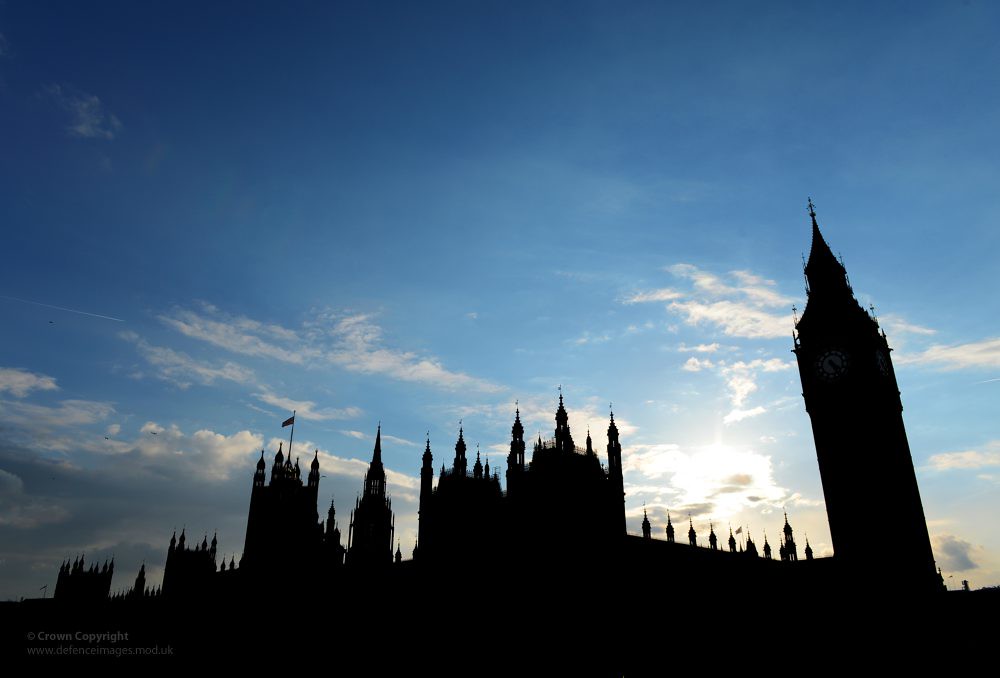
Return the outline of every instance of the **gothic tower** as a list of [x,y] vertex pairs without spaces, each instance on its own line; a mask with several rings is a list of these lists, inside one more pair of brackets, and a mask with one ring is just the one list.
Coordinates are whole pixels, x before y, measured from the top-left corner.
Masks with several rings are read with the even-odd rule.
[[356,502],[356,506],[351,515],[347,561],[347,565],[377,568],[391,564],[393,556],[392,543],[394,536],[394,518],[391,508],[391,502],[386,493],[386,476],[381,456],[381,438],[379,424],[371,463],[365,477],[363,494]]
[[[874,567],[892,568],[883,580],[896,583],[901,590],[934,590],[936,578],[933,557],[902,416],[902,405],[885,334],[874,318],[857,303],[843,263],[834,256],[819,230],[811,200],[808,209],[812,222],[812,246],[805,269],[808,299],[806,309],[796,324],[795,348],[806,409],[810,415],[836,560],[849,580],[860,581],[863,573],[870,577]],[[883,531],[872,528],[875,519],[898,534],[889,560]]]
[[425,450],[422,457],[421,478],[418,512],[418,550],[431,528],[429,524],[431,520],[429,506],[433,489],[433,480],[434,476],[433,465],[433,458],[429,442],[429,432],[428,435]]
[[607,447],[610,514],[612,518],[620,527],[615,528],[621,536],[626,534],[624,503],[625,499],[622,462],[622,450],[619,438],[619,432],[614,420],[613,410],[610,415],[610,422],[608,430],[608,443]]
[[521,491],[525,467],[525,442],[523,438],[524,430],[519,414],[519,407],[516,407],[515,418],[511,431],[510,451],[507,460],[507,494],[517,494]]

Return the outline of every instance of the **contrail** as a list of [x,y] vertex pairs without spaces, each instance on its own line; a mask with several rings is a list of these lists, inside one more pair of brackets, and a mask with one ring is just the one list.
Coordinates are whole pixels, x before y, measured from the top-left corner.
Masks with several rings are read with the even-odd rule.
[[0,295],[0,298],[38,306],[59,310],[97,318],[106,319],[118,322],[126,322],[122,319],[94,313],[62,307],[35,301],[17,298],[5,295]]

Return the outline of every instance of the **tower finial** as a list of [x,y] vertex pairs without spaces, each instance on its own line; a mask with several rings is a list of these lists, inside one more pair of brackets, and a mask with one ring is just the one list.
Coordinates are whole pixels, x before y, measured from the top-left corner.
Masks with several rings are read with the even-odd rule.
[[814,203],[809,196],[808,201],[808,212],[811,218],[815,221],[816,216]]

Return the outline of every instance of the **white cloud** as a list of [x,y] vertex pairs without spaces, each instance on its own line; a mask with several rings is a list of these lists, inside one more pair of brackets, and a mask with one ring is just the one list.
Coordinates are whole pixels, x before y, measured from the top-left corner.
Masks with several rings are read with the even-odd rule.
[[693,301],[673,302],[667,307],[670,311],[683,316],[686,323],[693,325],[709,324],[719,328],[728,336],[751,338],[777,338],[791,336],[792,326],[791,319],[785,314],[774,314],[746,304],[747,303],[725,300],[711,302]]
[[122,127],[121,121],[113,114],[106,111],[102,102],[97,96],[63,87],[57,84],[52,84],[42,90],[59,106],[71,114],[72,120],[70,124],[66,129],[70,135],[82,138],[96,138],[112,140]]
[[711,360],[705,359],[699,359],[695,357],[690,357],[684,364],[682,367],[683,370],[691,372],[698,372],[704,369],[712,368],[714,365]]
[[769,359],[755,359],[748,362],[740,361],[721,367],[721,373],[726,380],[727,386],[730,392],[731,403],[736,408],[740,408],[745,402],[748,396],[758,389],[756,381],[757,373],[761,371],[766,372],[775,372],[790,369],[794,364],[775,358]]
[[879,317],[879,324],[884,327],[889,336],[901,334],[913,334],[927,336],[937,334],[936,330],[913,323],[910,323],[900,316],[895,314],[888,314]]
[[634,293],[625,299],[624,303],[629,304],[670,301],[681,298],[683,294],[672,289],[667,288],[658,289]]
[[766,412],[765,408],[761,406],[757,406],[749,409],[734,409],[727,414],[723,419],[723,423],[727,425],[741,421],[745,419],[755,417]]
[[33,390],[46,391],[59,389],[54,378],[43,374],[35,373],[19,368],[12,368],[0,367],[0,393],[7,392],[18,398],[24,398]]
[[898,364],[921,364],[938,365],[947,370],[982,368],[987,368],[991,369],[1000,368],[1000,337],[995,337],[976,342],[950,345],[934,345],[920,353],[899,355],[894,362]]
[[943,471],[957,469],[976,469],[1000,466],[1000,440],[993,440],[986,444],[984,449],[959,451],[935,454],[930,457],[929,463],[932,468]]
[[294,400],[290,398],[279,396],[269,392],[253,394],[256,398],[265,403],[287,412],[295,411],[297,417],[307,420],[321,421],[335,419],[347,419],[359,417],[363,411],[359,408],[351,406],[344,408],[317,408],[316,402],[304,400]]
[[255,374],[250,369],[232,362],[228,362],[215,366],[198,361],[184,353],[165,347],[151,345],[134,332],[121,332],[120,337],[135,344],[139,352],[149,364],[157,368],[157,377],[175,384],[182,389],[189,387],[191,378],[205,385],[211,385],[217,380],[226,380],[238,383],[247,383],[253,380]]
[[611,340],[611,335],[606,333],[598,334],[593,334],[589,331],[584,331],[584,333],[579,337],[571,342],[576,345],[596,344],[605,343]]
[[134,440],[102,440],[81,439],[76,447],[98,454],[116,455],[117,460],[111,467],[115,473],[129,475],[144,472],[173,477],[186,476],[203,481],[218,482],[227,480],[233,472],[242,473],[252,466],[253,459],[263,446],[263,437],[244,429],[229,435],[202,428],[188,435],[175,424],[165,426],[148,420]]
[[381,327],[375,324],[367,314],[355,314],[346,316],[333,316],[334,324],[326,333],[334,339],[334,344],[325,352],[328,360],[350,371],[372,374],[381,374],[405,381],[421,382],[449,389],[469,388],[487,392],[497,392],[505,390],[499,386],[463,373],[448,370],[435,358],[418,355],[412,352],[395,350],[384,346]]
[[665,267],[667,272],[690,283],[690,290],[668,288],[636,293],[625,299],[624,303],[669,301],[667,308],[671,313],[681,316],[687,324],[696,326],[705,324],[717,327],[729,336],[752,338],[777,338],[791,335],[791,321],[787,314],[777,314],[767,309],[792,306],[793,299],[778,292],[775,282],[743,270],[728,273],[731,282],[686,262]]
[[382,328],[367,314],[340,314],[329,312],[319,313],[298,332],[273,324],[263,323],[244,316],[227,314],[209,304],[202,304],[200,311],[177,309],[160,317],[165,324],[187,336],[204,341],[239,354],[310,366],[332,364],[353,372],[382,375],[405,381],[418,382],[449,389],[468,388],[488,392],[497,392],[504,389],[500,386],[466,374],[447,369],[436,358],[385,346]]
[[255,357],[268,358],[290,363],[301,364],[316,353],[304,347],[296,333],[276,325],[258,322],[247,317],[224,314],[211,305],[202,304],[202,313],[184,309],[176,309],[169,314],[160,316],[162,322],[185,335],[220,347],[232,352]]
[[693,347],[689,347],[682,343],[677,347],[679,352],[713,353],[719,350],[720,344],[716,343],[706,344],[699,344]]
[[106,431],[106,435],[111,436],[115,436],[120,433],[121,427],[119,424],[112,424],[107,427]]

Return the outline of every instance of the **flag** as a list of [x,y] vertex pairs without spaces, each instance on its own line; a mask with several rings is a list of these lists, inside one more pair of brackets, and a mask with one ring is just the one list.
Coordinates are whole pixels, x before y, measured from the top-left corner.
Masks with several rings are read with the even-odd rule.
[[742,532],[742,527],[739,527],[735,532],[735,534],[741,534]]
[[293,416],[287,419],[282,423],[282,427],[286,427],[294,424],[295,417],[293,414]]

